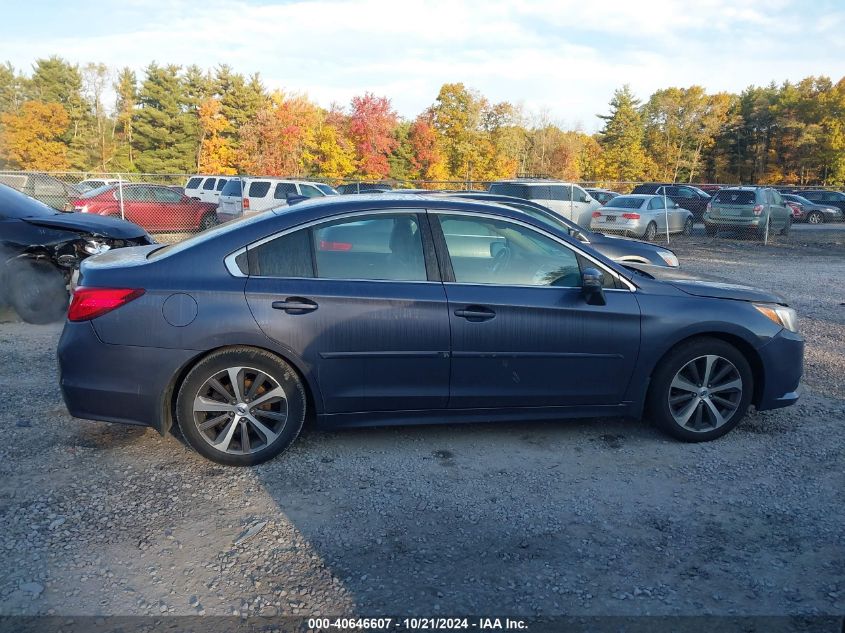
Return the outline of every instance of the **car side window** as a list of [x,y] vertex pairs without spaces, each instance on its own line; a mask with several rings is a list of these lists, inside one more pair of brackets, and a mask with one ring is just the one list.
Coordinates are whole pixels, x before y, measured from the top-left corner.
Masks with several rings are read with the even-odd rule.
[[696,192],[688,187],[678,187],[678,196],[682,198],[689,199],[693,199],[697,197]]
[[300,189],[301,195],[306,196],[310,198],[315,197],[323,197],[324,195],[320,190],[313,186],[305,184],[300,184]]
[[217,180],[216,191],[221,191],[225,185],[227,181],[227,179],[221,178]]
[[293,183],[278,183],[275,187],[273,195],[274,199],[285,200],[288,194],[297,195],[296,185]]
[[[570,199],[577,201],[579,200],[577,192],[574,192],[572,187],[567,185],[553,185],[549,187],[551,194],[551,199],[562,201],[570,201]],[[574,194],[575,198],[571,198]]]
[[203,184],[203,190],[208,191],[213,191],[215,187],[216,182],[216,178],[207,178]]
[[545,185],[539,185],[535,186],[527,186],[528,199],[535,200],[549,200],[553,199],[552,187]]
[[178,192],[162,187],[152,189],[153,199],[158,202],[169,203],[176,203],[181,201],[182,197]]
[[[152,194],[148,187],[138,186],[133,187],[124,187],[123,196],[124,200],[135,201],[150,201],[153,199]],[[119,198],[119,192],[115,191],[115,196]]]
[[199,188],[201,181],[202,183],[202,178],[196,177],[192,177],[194,178],[190,178],[185,187],[185,189],[195,189]]
[[247,249],[250,274],[256,276],[286,278],[314,278],[313,260],[311,249],[311,232],[308,228],[295,231],[279,237],[255,247],[251,247]]
[[456,282],[461,283],[530,286],[580,287],[581,281],[579,262],[575,252],[566,246],[530,228],[503,220],[460,215],[443,214],[437,216],[443,233]]
[[312,242],[317,277],[335,279],[417,281],[426,281],[427,277],[420,226],[417,214],[397,214],[363,216],[331,222],[312,228]]
[[648,208],[654,210],[659,209],[657,210],[661,210],[665,209],[663,197],[654,197],[650,202]]
[[271,184],[269,181],[254,181],[250,183],[248,191],[248,197],[255,198],[263,198],[268,192],[270,188]]

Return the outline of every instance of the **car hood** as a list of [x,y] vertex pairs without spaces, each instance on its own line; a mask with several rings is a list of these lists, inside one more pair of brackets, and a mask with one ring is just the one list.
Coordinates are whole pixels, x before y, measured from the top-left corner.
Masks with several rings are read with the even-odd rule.
[[[713,276],[688,273],[675,268],[638,264],[625,263],[625,267],[641,271],[661,284],[667,284],[675,289],[690,295],[704,297],[766,303],[788,304],[787,300],[780,294],[745,285],[739,284]],[[639,280],[637,275],[633,275],[628,277],[635,283]]]
[[41,216],[22,218],[26,222],[33,225],[51,228],[90,233],[115,239],[133,239],[142,237],[146,235],[146,231],[138,225],[121,219],[93,214],[86,214],[78,213],[58,213],[53,216]]

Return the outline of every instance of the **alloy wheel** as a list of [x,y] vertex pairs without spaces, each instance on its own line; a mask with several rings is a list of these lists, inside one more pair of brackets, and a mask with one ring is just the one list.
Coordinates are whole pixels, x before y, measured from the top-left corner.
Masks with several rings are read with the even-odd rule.
[[282,432],[288,417],[288,405],[285,390],[275,378],[260,370],[243,366],[226,368],[204,381],[193,401],[193,418],[200,435],[215,449],[229,454],[245,455],[263,450],[274,442]]
[[707,432],[719,428],[728,422],[739,408],[743,393],[743,381],[737,368],[726,358],[716,355],[706,355],[695,358],[687,363],[677,372],[670,385],[668,400],[669,410],[675,421],[680,427],[693,432]]
[[813,212],[808,215],[807,220],[808,224],[821,224],[823,221],[823,216],[819,213]]

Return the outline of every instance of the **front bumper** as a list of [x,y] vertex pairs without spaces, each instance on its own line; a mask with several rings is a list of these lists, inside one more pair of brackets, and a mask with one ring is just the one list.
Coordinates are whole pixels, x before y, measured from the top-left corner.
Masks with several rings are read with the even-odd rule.
[[164,396],[173,379],[193,356],[197,355],[197,351],[106,344],[99,339],[90,321],[82,322],[66,322],[58,347],[59,381],[63,399],[71,415],[80,418],[147,426],[161,429],[164,409]]
[[762,389],[758,390],[758,400],[755,404],[758,410],[774,409],[789,406],[795,403],[800,395],[799,385],[803,372],[804,340],[799,334],[783,329],[767,343],[758,349],[762,362],[764,373]]

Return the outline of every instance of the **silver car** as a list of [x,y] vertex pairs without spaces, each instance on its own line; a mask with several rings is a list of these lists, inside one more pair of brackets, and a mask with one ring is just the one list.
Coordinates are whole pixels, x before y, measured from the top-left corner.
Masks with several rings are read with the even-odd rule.
[[653,240],[661,233],[665,234],[668,220],[669,233],[682,233],[690,236],[693,226],[693,215],[689,210],[681,208],[669,198],[658,195],[631,194],[616,196],[604,206],[593,212],[590,227],[593,231],[618,233],[640,237],[646,240]]

